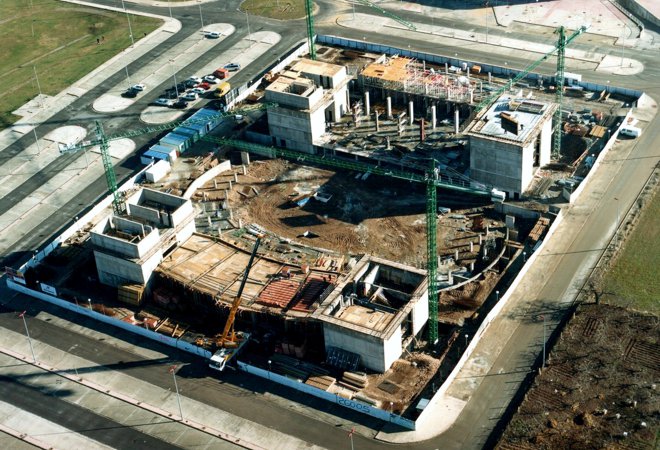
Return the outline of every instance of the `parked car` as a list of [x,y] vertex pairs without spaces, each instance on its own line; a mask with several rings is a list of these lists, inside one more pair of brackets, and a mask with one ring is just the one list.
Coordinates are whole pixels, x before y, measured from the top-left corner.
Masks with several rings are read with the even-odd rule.
[[190,92],[194,92],[196,94],[200,96],[205,94],[206,92],[206,90],[200,87],[196,87],[192,89],[191,88]]
[[169,99],[176,99],[178,98],[178,94],[176,90],[174,89],[168,89],[164,94],[162,97]]
[[159,106],[167,106],[167,107],[171,106],[174,102],[173,100],[166,98],[157,98],[153,103],[154,105]]
[[208,38],[212,39],[216,39],[220,37],[220,33],[216,32],[207,32],[205,36]]
[[221,80],[229,77],[229,70],[223,67],[217,69],[211,74]]
[[130,88],[121,94],[121,96],[125,98],[136,98],[139,92],[131,88]]
[[183,84],[187,90],[188,89],[191,88],[197,85],[198,83],[193,80],[189,79],[190,80],[186,80]]
[[179,99],[179,100],[172,104],[171,107],[177,109],[184,109],[188,106],[188,102],[182,99]]
[[192,81],[196,84],[202,83],[202,81],[203,81],[201,77],[193,76],[192,76],[188,79],[191,81]]
[[195,87],[201,88],[205,90],[209,90],[211,87],[211,85],[210,84],[206,82],[203,82],[198,85]]
[[216,77],[212,75],[208,75],[204,77],[204,81],[211,84],[215,84],[219,82],[219,79]]
[[186,93],[181,97],[181,98],[187,101],[194,101],[198,99],[199,97],[197,93],[191,91]]
[[130,88],[132,89],[139,92],[143,91],[146,87],[146,85],[142,83],[137,83],[139,84],[135,84]]
[[237,71],[241,69],[241,65],[238,63],[229,63],[224,66],[224,68],[230,71]]

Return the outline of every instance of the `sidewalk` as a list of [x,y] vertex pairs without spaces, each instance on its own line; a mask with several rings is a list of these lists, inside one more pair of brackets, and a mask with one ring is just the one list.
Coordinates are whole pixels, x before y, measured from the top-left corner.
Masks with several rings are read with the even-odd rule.
[[[293,449],[319,449],[306,442],[244,419],[181,395],[180,399],[184,420],[180,421],[176,394],[170,390],[166,390],[122,373],[108,369],[93,362],[72,355],[42,342],[32,339],[37,362],[33,365],[27,338],[23,335],[6,330],[0,336],[0,354],[0,359],[13,358],[22,360],[29,364],[24,370],[31,371],[30,367],[49,372],[79,386],[68,385],[68,388],[77,391],[91,389],[104,395],[107,399],[97,403],[103,408],[116,401],[121,414],[117,414],[117,408],[111,418],[121,423],[123,414],[128,410],[141,409],[170,420],[167,427],[175,427],[181,434],[183,426],[196,430],[192,437],[198,441],[203,440],[199,433],[216,437],[241,447],[252,449],[286,450]],[[150,434],[161,439],[166,439],[171,430],[153,430]],[[114,408],[109,407],[103,411],[105,416]],[[10,368],[15,372],[16,366]]]

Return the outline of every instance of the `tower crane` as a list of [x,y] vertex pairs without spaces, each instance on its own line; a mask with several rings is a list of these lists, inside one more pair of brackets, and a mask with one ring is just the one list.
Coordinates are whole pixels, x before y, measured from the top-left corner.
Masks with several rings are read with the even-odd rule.
[[109,142],[115,140],[139,136],[143,134],[154,133],[173,129],[182,125],[200,123],[205,123],[229,116],[257,109],[264,109],[276,105],[272,103],[265,103],[249,108],[236,109],[230,112],[223,112],[216,115],[202,119],[189,119],[176,121],[161,125],[156,125],[135,130],[107,136],[104,132],[101,122],[96,120],[95,127],[95,139],[72,144],[60,144],[59,149],[60,154],[73,153],[92,147],[99,146],[107,184],[109,190],[113,196],[113,209],[115,213],[120,214],[123,208],[122,195],[118,189],[115,172],[109,151]]
[[[316,61],[316,49],[314,37],[315,33],[313,14],[313,0],[305,0],[306,21],[307,29],[307,36],[309,52],[309,58]],[[359,3],[377,10],[382,14],[400,23],[410,30],[416,31],[416,27],[408,21],[390,12],[367,0],[353,0]]]
[[565,49],[569,44],[588,29],[590,25],[583,25],[567,38],[565,28],[561,25],[555,32],[559,38],[553,49],[546,53],[539,59],[531,63],[503,86],[481,101],[475,108],[475,114],[488,106],[502,94],[513,87],[517,82],[524,78],[531,72],[556,52],[557,52],[556,91],[556,95],[555,102],[559,105],[554,116],[554,127],[553,154],[559,155],[561,150],[561,110],[563,98],[565,58]]

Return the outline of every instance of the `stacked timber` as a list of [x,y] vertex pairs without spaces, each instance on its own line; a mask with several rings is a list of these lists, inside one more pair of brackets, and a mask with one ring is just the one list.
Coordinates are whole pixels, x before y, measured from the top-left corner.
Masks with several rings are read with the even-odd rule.
[[346,371],[343,375],[340,383],[339,384],[350,389],[358,391],[366,388],[367,384],[367,377],[365,373],[361,372],[350,372]]
[[335,385],[336,379],[330,376],[326,375],[319,376],[318,374],[314,376],[310,376],[306,382],[309,385],[325,391],[327,391]]
[[306,380],[311,376],[325,376],[330,375],[328,371],[314,364],[308,363],[286,355],[279,354],[275,354],[270,357],[273,371],[294,379]]
[[118,291],[118,301],[135,306],[141,306],[144,300],[144,286],[136,284],[120,285]]

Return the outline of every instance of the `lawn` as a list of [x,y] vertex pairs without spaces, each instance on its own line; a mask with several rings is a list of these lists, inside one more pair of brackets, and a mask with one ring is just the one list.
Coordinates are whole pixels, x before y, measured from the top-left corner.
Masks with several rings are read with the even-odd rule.
[[[127,14],[91,8],[53,0],[0,0],[0,129],[5,128],[20,118],[11,112],[39,94],[39,86],[45,95],[56,94],[118,53],[131,45]],[[158,27],[162,21],[156,19],[130,15],[130,24],[136,42]]]
[[605,277],[603,284],[603,300],[609,303],[625,306],[629,306],[635,309],[656,313],[660,312],[660,281],[658,275],[658,268],[660,264],[660,223],[658,219],[660,215],[660,196],[656,190],[654,197],[644,210],[640,219],[632,233],[626,242],[622,253]]
[[297,19],[305,17],[305,0],[245,0],[240,7],[241,11],[246,11],[251,14],[282,20],[288,20]]

